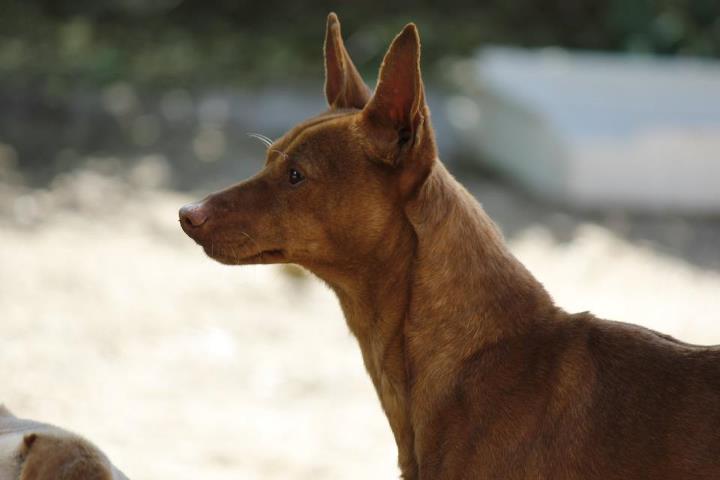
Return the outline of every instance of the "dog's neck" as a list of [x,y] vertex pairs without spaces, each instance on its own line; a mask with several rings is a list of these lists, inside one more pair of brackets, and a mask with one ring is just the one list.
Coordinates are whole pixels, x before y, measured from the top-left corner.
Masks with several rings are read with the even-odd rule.
[[371,378],[396,440],[399,454],[399,463],[404,479],[411,480],[417,477],[417,464],[413,451],[414,435],[410,421],[409,382],[406,349],[406,328],[412,285],[412,273],[415,260],[416,239],[410,223],[403,219],[391,223],[386,234],[387,244],[374,255],[347,271],[318,274],[335,290],[348,325],[358,341],[366,368]]
[[[474,198],[457,182],[438,160],[414,199],[404,206],[404,221],[390,222],[383,247],[373,258],[368,258],[339,274],[317,273],[326,280],[336,293],[351,330],[357,336],[366,359],[372,352],[372,367],[382,369],[382,359],[391,355],[386,350],[396,337],[431,335],[437,348],[429,349],[424,356],[419,351],[407,361],[414,375],[422,372],[426,356],[438,353],[444,339],[456,349],[460,345],[464,346],[463,354],[468,355],[485,346],[528,331],[538,318],[545,317],[556,308],[543,287],[532,275],[508,250],[498,229]],[[425,339],[416,338],[415,344]]]
[[425,411],[412,411],[415,418],[427,418],[450,391],[449,379],[454,379],[465,360],[482,349],[530,331],[539,319],[552,318],[555,306],[544,288],[509,251],[498,229],[479,204],[447,171],[438,161],[417,198],[405,207],[417,238],[416,254],[412,277],[411,298],[405,328],[406,336],[410,339],[406,352],[413,388],[413,398],[423,397],[418,403]]
[[414,199],[405,206],[405,222],[397,222],[388,236],[387,255],[368,262],[368,266],[339,282],[328,281],[337,295],[349,326],[359,341],[364,361],[391,424],[400,452],[400,463],[404,478],[415,479],[417,468],[415,437],[422,435],[423,421],[429,418],[451,388],[447,384],[464,360],[484,347],[528,331],[538,318],[548,317],[555,307],[546,291],[507,249],[497,228],[474,199],[447,171],[438,160]]
[[466,340],[453,343],[454,346],[466,344],[469,348],[476,349],[523,332],[530,326],[537,313],[552,306],[552,301],[542,286],[522,264],[510,253],[499,230],[480,205],[454,178],[441,163],[437,162],[417,197],[406,205],[405,211],[417,239],[413,276],[413,301],[409,315],[410,326],[421,329],[442,324],[442,331],[461,326]]

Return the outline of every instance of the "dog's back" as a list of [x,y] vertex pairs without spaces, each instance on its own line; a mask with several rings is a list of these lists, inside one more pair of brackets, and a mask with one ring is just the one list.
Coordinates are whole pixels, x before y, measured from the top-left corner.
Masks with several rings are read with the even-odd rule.
[[[448,402],[433,424],[435,444],[426,450],[427,465],[436,467],[423,472],[423,478],[461,479],[473,471],[473,478],[615,479],[664,478],[717,479],[720,471],[720,349],[692,346],[635,325],[599,320],[588,314],[564,315],[534,331],[478,352],[466,362]],[[456,443],[453,438],[472,440]]]
[[720,479],[720,348],[686,344],[668,336],[634,325],[616,322],[592,320],[587,330],[586,342],[590,361],[594,369],[595,388],[588,407],[590,426],[584,451],[586,463],[605,461],[602,471],[616,471],[618,478],[677,478]]

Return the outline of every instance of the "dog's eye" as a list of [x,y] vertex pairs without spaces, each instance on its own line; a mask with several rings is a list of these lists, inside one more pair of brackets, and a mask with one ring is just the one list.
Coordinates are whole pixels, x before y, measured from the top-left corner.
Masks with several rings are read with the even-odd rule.
[[297,170],[293,168],[289,169],[289,182],[293,185],[295,185],[303,181],[306,178]]

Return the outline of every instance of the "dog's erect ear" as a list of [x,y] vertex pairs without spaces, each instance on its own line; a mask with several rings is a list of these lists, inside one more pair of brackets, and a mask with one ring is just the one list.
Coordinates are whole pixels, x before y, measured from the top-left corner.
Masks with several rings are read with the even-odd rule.
[[342,40],[339,20],[333,12],[328,15],[324,49],[326,77],[325,82],[325,92],[328,104],[332,108],[353,108],[362,109],[370,97],[370,90],[365,84],[349,56]]
[[402,146],[416,141],[416,136],[426,114],[424,90],[420,68],[420,41],[417,29],[414,24],[408,24],[401,33],[396,36],[384,58],[380,70],[378,82],[374,95],[364,110],[364,115],[373,125],[396,131],[397,136],[397,142]]

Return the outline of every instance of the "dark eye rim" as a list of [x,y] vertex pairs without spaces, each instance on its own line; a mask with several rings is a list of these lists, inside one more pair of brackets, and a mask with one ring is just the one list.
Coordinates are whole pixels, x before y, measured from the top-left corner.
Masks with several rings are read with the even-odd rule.
[[292,167],[288,169],[288,176],[289,182],[292,186],[296,186],[304,182],[305,177],[300,170]]

